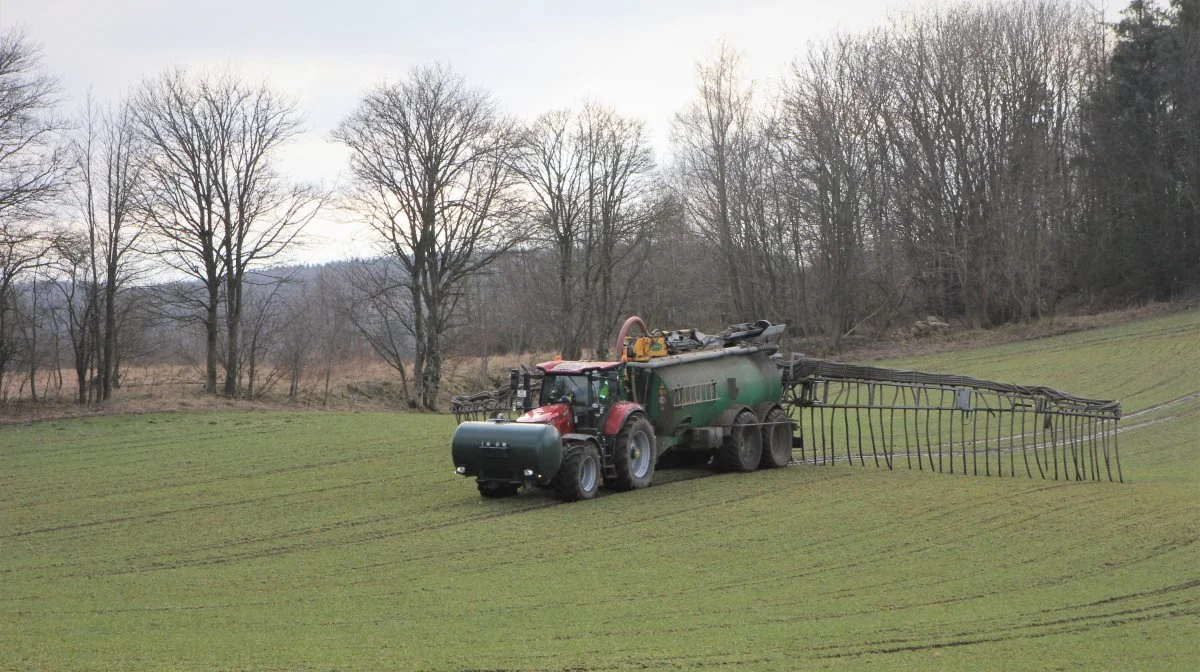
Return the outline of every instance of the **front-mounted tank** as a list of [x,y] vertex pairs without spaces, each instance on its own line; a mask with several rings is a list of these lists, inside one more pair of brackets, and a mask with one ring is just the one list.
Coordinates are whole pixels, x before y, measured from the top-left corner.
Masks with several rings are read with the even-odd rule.
[[552,476],[558,471],[561,461],[560,434],[554,425],[546,424],[520,423],[496,420],[483,422],[471,421],[461,423],[456,430],[452,442],[452,458],[458,473],[500,483],[520,484],[526,481]]

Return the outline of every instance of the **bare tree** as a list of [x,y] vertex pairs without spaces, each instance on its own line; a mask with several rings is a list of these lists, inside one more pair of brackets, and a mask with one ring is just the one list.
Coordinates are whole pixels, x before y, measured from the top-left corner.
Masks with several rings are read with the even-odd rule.
[[218,168],[223,164],[222,149],[214,140],[220,135],[220,120],[201,104],[199,88],[183,70],[174,70],[146,82],[134,97],[133,108],[139,131],[149,150],[146,165],[146,192],[141,211],[154,235],[155,251],[173,267],[203,284],[204,293],[195,299],[203,314],[202,320],[205,330],[205,391],[215,393],[217,382],[220,294],[225,272],[220,254],[220,228],[217,195]]
[[676,198],[669,198],[660,205],[660,216],[656,219],[654,231],[647,245],[647,252],[654,260],[636,280],[640,290],[631,297],[633,312],[643,317],[650,324],[677,326],[692,325],[719,325],[725,318],[725,308],[712,302],[709,291],[697,291],[697,288],[711,288],[715,269],[719,269],[723,261],[720,251],[711,242],[688,225],[683,205]]
[[16,280],[24,274],[45,264],[47,255],[52,246],[53,239],[48,240],[44,232],[22,226],[16,225],[0,231],[0,385],[19,349],[14,312],[17,307],[15,287]]
[[400,375],[402,400],[407,403],[411,400],[407,362],[411,359],[414,351],[413,310],[406,274],[394,258],[386,257],[380,259],[352,261],[344,268],[340,299],[337,303],[337,315],[350,324],[380,357]]
[[621,117],[610,109],[590,104],[584,110],[579,123],[580,144],[584,147],[586,182],[586,205],[583,215],[583,245],[592,262],[584,266],[590,273],[588,277],[587,305],[592,318],[594,352],[600,359],[607,355],[608,345],[617,328],[631,293],[638,284],[634,281],[647,257],[647,242],[658,208],[653,158],[642,122]]
[[52,283],[59,291],[65,311],[65,325],[72,352],[77,387],[76,400],[80,405],[92,402],[97,391],[92,383],[96,365],[99,321],[95,316],[100,308],[99,294],[97,290],[95,257],[89,236],[83,232],[76,231],[59,237],[55,247],[56,265],[59,276]]
[[246,272],[280,258],[324,203],[325,193],[310,185],[286,185],[273,166],[280,148],[301,130],[294,104],[273,93],[266,85],[251,86],[229,75],[218,77],[194,76],[177,69],[145,83],[135,99],[134,111],[151,157],[145,169],[150,192],[144,210],[159,246],[158,250],[173,266],[202,282],[207,292],[201,302],[206,330],[206,389],[215,393],[222,308],[226,349],[224,395],[235,396],[240,388],[239,337]]
[[283,316],[286,306],[287,290],[294,287],[295,281],[291,276],[281,277],[266,276],[263,281],[247,283],[244,296],[244,315],[240,325],[242,330],[239,368],[244,374],[244,395],[247,400],[254,400],[257,396],[267,393],[274,385],[282,373],[281,366],[262,371],[276,345],[285,326]]
[[[487,329],[475,329],[465,333],[460,343],[467,352],[490,354],[557,351],[562,353],[560,335],[552,324],[560,307],[561,295],[554,281],[558,266],[557,255],[550,249],[537,245],[528,245],[510,251],[490,266],[487,273],[472,278],[464,302],[464,319],[470,324],[487,325]],[[586,317],[586,307],[575,306],[576,311]]]
[[752,90],[742,82],[740,72],[740,55],[723,45],[713,64],[697,66],[697,99],[674,118],[671,135],[679,184],[690,217],[696,226],[715,240],[723,258],[728,288],[726,317],[742,316],[747,310],[743,278],[749,271],[743,259],[731,202],[735,170],[740,159],[738,147],[744,145],[743,135],[750,132],[754,112]]
[[878,193],[868,181],[881,160],[875,146],[875,122],[883,113],[883,98],[871,77],[877,66],[869,40],[840,37],[811,49],[804,64],[796,64],[782,100],[778,133],[783,140],[781,148],[786,188],[799,216],[794,224],[801,226],[798,236],[806,237],[811,254],[807,260],[819,283],[824,330],[835,342],[852,329],[866,289],[863,282],[872,200]]
[[277,354],[278,366],[288,378],[288,398],[294,401],[299,398],[300,385],[305,372],[313,356],[313,347],[318,335],[320,316],[310,309],[312,294],[306,283],[287,303],[284,313],[284,325],[281,331],[282,335]]
[[557,334],[557,347],[565,359],[579,359],[585,331],[591,323],[581,290],[585,278],[590,276],[591,249],[581,250],[583,259],[576,260],[576,250],[580,248],[582,223],[589,189],[587,174],[588,162],[582,136],[570,111],[563,110],[543,114],[526,129],[524,149],[516,166],[534,195],[539,214],[534,218],[536,237],[548,244],[557,255],[557,276],[558,302],[554,323]]
[[37,224],[49,203],[58,195],[66,166],[64,155],[58,144],[58,134],[62,126],[52,115],[57,99],[56,81],[39,71],[39,53],[20,32],[11,31],[0,36],[0,385],[17,347],[13,340],[13,285],[19,276],[42,263],[53,238]]
[[66,160],[57,142],[62,124],[51,115],[57,103],[57,85],[54,79],[40,72],[39,53],[20,32],[11,31],[0,36],[0,226],[27,220],[44,213],[43,207],[59,192]]
[[304,228],[318,213],[328,195],[315,185],[290,185],[285,183],[273,163],[280,148],[302,130],[295,105],[273,93],[264,85],[251,89],[237,81],[222,81],[219,85],[206,87],[203,92],[205,103],[214,110],[224,110],[228,118],[227,152],[216,183],[222,233],[220,252],[225,270],[225,308],[227,360],[224,394],[228,397],[237,396],[240,386],[240,331],[246,275],[249,270],[273,262],[292,246]]
[[353,185],[347,200],[349,207],[376,231],[389,254],[396,258],[404,271],[412,298],[415,345],[413,372],[414,394],[423,408],[436,409],[445,353],[444,336],[455,327],[464,282],[509,249],[517,239],[510,225],[518,213],[513,162],[520,138],[515,125],[501,115],[495,103],[484,92],[467,88],[461,78],[442,67],[415,68],[403,82],[378,87],[366,93],[357,110],[339,125],[333,136],[350,150]]
[[48,290],[52,282],[46,278],[45,264],[32,268],[27,280],[22,281],[19,291],[15,287],[10,301],[12,318],[6,326],[9,330],[5,341],[10,349],[8,353],[10,360],[23,360],[24,372],[18,391],[18,399],[23,399],[24,388],[28,384],[30,401],[38,402],[37,375],[44,359],[43,346],[48,339],[56,352],[55,360],[57,364],[57,345],[59,338],[59,311],[53,300],[48,298]]
[[538,118],[527,131],[524,152],[518,164],[523,178],[535,195],[538,213],[534,220],[537,242],[548,245],[557,258],[558,301],[556,320],[558,345],[564,357],[579,358],[585,332],[590,334],[596,355],[603,356],[635,283],[634,279],[647,256],[645,246],[655,213],[654,165],[643,123],[622,117],[601,105],[589,104],[577,115],[569,111],[553,112]]
[[131,109],[123,104],[116,109],[103,110],[88,96],[72,149],[75,167],[74,200],[82,219],[87,245],[90,301],[95,307],[89,312],[95,322],[91,329],[96,344],[97,393],[99,400],[108,401],[115,385],[119,318],[118,296],[138,274],[134,252],[143,230],[134,217],[144,155],[135,127]]
[[328,268],[322,268],[317,274],[313,282],[315,290],[315,305],[311,305],[311,310],[322,317],[317,324],[316,355],[320,358],[323,369],[323,388],[321,406],[327,406],[330,398],[332,374],[336,364],[346,359],[351,350],[351,343],[353,339],[352,327],[344,321],[337,318],[344,293],[341,289],[339,274]]
[[1078,226],[1080,216],[1078,124],[1079,103],[1094,69],[1090,64],[1094,30],[1092,17],[1078,5],[1029,1],[958,7],[944,12],[906,15],[891,28],[892,42],[885,66],[896,85],[896,104],[892,115],[892,156],[897,168],[896,194],[903,194],[898,223],[906,238],[913,270],[930,293],[930,304],[948,313],[964,314],[976,327],[1037,316],[1051,309],[1062,287],[1065,234]]

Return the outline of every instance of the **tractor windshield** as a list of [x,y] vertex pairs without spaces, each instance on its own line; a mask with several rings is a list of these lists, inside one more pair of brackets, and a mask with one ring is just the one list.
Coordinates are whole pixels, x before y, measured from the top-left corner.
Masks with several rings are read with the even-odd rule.
[[589,381],[587,375],[548,375],[543,382],[541,390],[540,405],[559,403],[566,401],[575,405],[586,406],[589,402],[588,391]]

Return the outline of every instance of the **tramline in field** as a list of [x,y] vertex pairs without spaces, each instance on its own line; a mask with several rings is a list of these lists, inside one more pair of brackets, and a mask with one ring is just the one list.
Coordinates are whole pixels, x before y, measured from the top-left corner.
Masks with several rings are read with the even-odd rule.
[[[538,364],[535,372],[512,370],[508,388],[452,399],[452,410],[460,422],[452,441],[452,458],[458,474],[474,478],[484,497],[511,497],[523,486],[551,488],[565,501],[591,499],[602,485],[618,491],[650,486],[659,463],[702,465],[711,463],[723,471],[745,472],[786,466],[796,460],[819,465],[846,462],[893,468],[901,461],[909,468],[951,473],[1039,477],[1075,480],[1123,480],[1117,450],[1118,402],[1081,398],[1044,387],[1021,386],[963,377],[857,366],[793,355],[782,358],[774,342],[786,327],[764,321],[735,325],[714,336],[694,330],[649,331],[641,319],[633,316],[622,326],[616,344],[620,361],[551,361]],[[511,411],[522,412],[514,421],[503,415]]]

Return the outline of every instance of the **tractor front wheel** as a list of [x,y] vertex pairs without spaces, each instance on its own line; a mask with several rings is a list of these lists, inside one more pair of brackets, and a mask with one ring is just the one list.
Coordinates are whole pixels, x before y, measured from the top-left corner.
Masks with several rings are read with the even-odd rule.
[[590,442],[570,442],[565,445],[560,469],[553,479],[553,486],[560,499],[567,502],[592,499],[598,491],[601,478],[601,464],[599,450]]
[[745,472],[752,472],[759,466],[762,452],[762,435],[755,414],[747,409],[737,414],[732,423],[730,435],[723,443],[717,454],[717,460],[720,467],[726,471]]
[[615,437],[613,459],[617,477],[605,483],[610,487],[624,491],[642,488],[649,486],[654,474],[656,462],[656,445],[653,425],[643,416],[637,415],[626,420],[622,428]]

